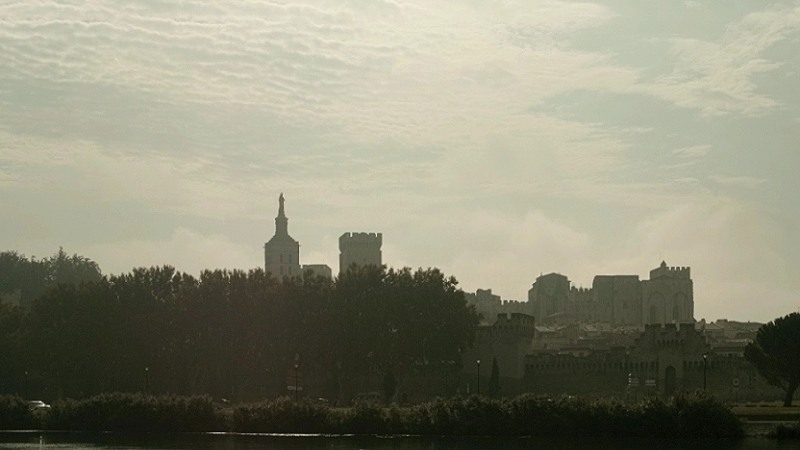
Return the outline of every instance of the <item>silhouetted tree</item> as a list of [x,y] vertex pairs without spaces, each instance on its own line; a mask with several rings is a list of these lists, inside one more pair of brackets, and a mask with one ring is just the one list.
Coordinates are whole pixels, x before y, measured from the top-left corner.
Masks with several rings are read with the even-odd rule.
[[500,392],[499,373],[499,368],[496,357],[493,356],[491,373],[489,381],[488,390],[488,395],[492,397],[498,396]]
[[117,327],[120,319],[114,307],[107,282],[102,281],[97,283],[61,284],[49,290],[33,303],[28,316],[26,351],[33,372],[47,380],[58,396],[82,397],[112,389],[115,380],[112,372],[116,364],[115,357],[136,347],[125,343],[125,338]]
[[352,382],[354,374],[380,374],[391,370],[401,381],[405,373],[416,367],[461,367],[461,350],[472,345],[477,325],[477,315],[474,309],[467,305],[462,291],[457,288],[457,281],[451,277],[447,278],[437,269],[420,269],[414,272],[407,268],[396,270],[373,266],[352,268],[340,275],[334,286],[332,317],[338,328],[333,330],[337,346],[335,352],[339,357],[336,367],[341,381]]
[[20,304],[26,306],[30,304],[34,299],[39,297],[49,286],[47,281],[48,277],[48,268],[45,260],[37,260],[33,258],[29,260],[23,255],[12,251],[0,253],[0,293],[11,294],[19,292],[20,298]]
[[392,371],[390,370],[384,375],[383,382],[383,390],[384,400],[387,404],[391,402],[396,392],[397,385],[397,381]]
[[90,282],[99,281],[102,277],[99,267],[94,261],[76,254],[70,256],[65,253],[62,247],[58,252],[51,257],[40,260],[34,258],[28,259],[14,251],[0,252],[0,294],[19,291],[20,297],[20,304],[27,307],[47,290],[59,284],[66,283],[78,284],[82,282]]
[[784,406],[791,406],[794,394],[800,383],[800,313],[792,313],[786,316],[776,319],[760,327],[754,341],[746,346],[744,354],[746,359],[752,363],[769,384],[780,388],[785,391]]
[[44,261],[47,268],[47,282],[49,286],[67,283],[76,284],[83,282],[92,282],[99,281],[102,277],[100,269],[97,263],[85,257],[75,254],[71,256],[67,255],[63,248],[59,248],[58,252]]
[[310,276],[277,280],[260,268],[249,271],[205,270],[198,279],[167,266],[134,269],[128,273],[103,277],[96,263],[77,255],[69,256],[61,249],[52,258],[30,260],[13,252],[0,253],[0,292],[18,289],[36,293],[30,286],[43,288],[27,309],[0,305],[0,392],[18,392],[26,369],[47,400],[68,396],[77,398],[108,391],[134,392],[147,388],[152,393],[204,394],[237,400],[285,394],[287,370],[295,364],[298,354],[303,376],[325,382],[329,390],[341,392],[345,383],[358,387],[359,376],[378,380],[384,375],[384,393],[393,398],[408,371],[437,365],[460,366],[460,350],[472,344],[478,319],[473,308],[467,306],[455,280],[436,270],[393,270],[372,266],[356,268],[334,280]]
[[0,302],[0,393],[10,393],[24,395],[25,369],[23,361],[21,327],[23,319],[23,309]]

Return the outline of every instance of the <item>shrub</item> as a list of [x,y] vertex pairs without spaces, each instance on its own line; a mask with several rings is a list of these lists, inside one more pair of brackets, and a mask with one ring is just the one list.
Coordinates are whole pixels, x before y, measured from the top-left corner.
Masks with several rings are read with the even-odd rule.
[[389,417],[385,412],[386,409],[374,403],[366,403],[364,404],[358,404],[342,413],[337,425],[336,429],[346,433],[363,434],[387,434],[391,433],[393,428],[390,422]]
[[329,407],[307,400],[296,402],[287,397],[282,397],[273,401],[267,401],[259,403],[239,406],[234,409],[233,418],[233,431],[242,432],[302,433],[323,433],[331,431],[332,424],[329,418]]
[[[738,437],[743,434],[742,425],[729,408],[715,399],[701,395],[680,395],[668,401],[653,399],[636,404],[628,404],[613,400],[589,401],[567,397],[550,399],[524,395],[513,399],[496,399],[474,396],[445,399],[439,398],[409,407],[385,407],[375,404],[359,404],[352,408],[331,408],[324,404],[307,400],[296,402],[287,397],[259,403],[242,405],[233,409],[230,427],[237,432],[380,434],[411,434],[433,436],[540,436],[705,438],[710,437]],[[83,401],[65,400],[56,402],[46,415],[46,428],[79,431],[138,431],[161,432],[186,431],[211,431],[227,429],[222,414],[207,397],[155,396],[117,393],[100,395]],[[0,413],[5,427],[26,428],[34,419],[23,400],[11,397],[0,397]],[[780,432],[787,435],[793,431],[788,428]]]
[[769,434],[769,436],[778,439],[800,439],[800,423],[796,423],[794,424],[779,424],[775,427],[774,431]]
[[224,429],[221,414],[215,408],[209,397],[151,396],[153,395],[126,393],[108,393],[81,400],[64,399],[54,403],[47,420],[47,428],[74,431],[127,431],[170,432],[211,431]]
[[738,437],[743,435],[743,429],[740,421],[727,406],[714,398],[701,393],[692,396],[682,395],[676,396],[673,401],[676,412],[679,436],[704,437],[711,437],[715,438],[724,437]]
[[37,416],[30,409],[27,402],[19,396],[4,395],[0,395],[0,430],[25,429],[36,428],[39,424],[37,420]]

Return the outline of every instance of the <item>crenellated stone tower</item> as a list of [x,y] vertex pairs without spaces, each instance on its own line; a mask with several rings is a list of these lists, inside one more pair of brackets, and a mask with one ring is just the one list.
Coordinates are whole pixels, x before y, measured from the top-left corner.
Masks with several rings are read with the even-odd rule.
[[265,270],[277,278],[291,277],[301,275],[299,256],[299,242],[293,239],[288,233],[288,220],[285,214],[284,203],[285,201],[282,192],[279,197],[279,208],[277,217],[275,219],[275,235],[264,245],[265,257]]
[[380,267],[382,264],[382,255],[381,251],[382,241],[382,233],[348,233],[343,234],[339,239],[340,258],[339,263],[339,273],[343,273],[353,264],[360,266],[374,265]]
[[650,279],[642,281],[642,318],[644,324],[694,323],[693,283],[690,274],[690,267],[669,267],[663,260],[659,267],[650,271]]

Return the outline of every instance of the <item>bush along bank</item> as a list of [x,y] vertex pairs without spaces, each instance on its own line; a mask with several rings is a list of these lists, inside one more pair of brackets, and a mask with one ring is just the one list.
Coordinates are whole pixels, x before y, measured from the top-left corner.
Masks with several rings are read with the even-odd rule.
[[226,431],[226,424],[220,409],[213,404],[210,397],[157,396],[131,393],[108,393],[81,400],[64,399],[54,402],[51,407],[45,410],[32,410],[25,401],[18,397],[0,396],[0,429],[31,429],[77,431],[173,432],[210,431]]
[[39,421],[34,411],[30,408],[28,403],[19,396],[2,395],[0,398],[0,430],[21,430],[26,429],[39,428]]
[[0,429],[38,429],[80,431],[176,432],[223,431],[269,433],[373,434],[381,435],[402,434],[436,436],[548,436],[702,438],[712,437],[729,438],[743,436],[742,424],[728,407],[714,399],[696,395],[679,396],[666,401],[656,399],[633,404],[610,400],[587,401],[573,398],[543,399],[528,395],[507,399],[494,399],[476,396],[439,399],[411,406],[360,404],[351,408],[335,408],[313,401],[294,401],[287,397],[258,403],[244,404],[225,411],[208,397],[186,397],[115,393],[99,395],[88,399],[56,401],[47,411],[30,411],[19,397],[0,397]]
[[800,422],[792,424],[778,424],[773,432],[769,433],[768,436],[773,438],[780,439],[800,439]]
[[408,407],[365,405],[335,409],[309,402],[296,403],[286,399],[236,407],[233,416],[233,431],[274,433],[291,432],[318,433],[397,434],[452,436],[550,436],[704,438],[710,437],[727,438],[743,436],[743,429],[740,421],[726,405],[714,399],[701,396],[679,396],[669,400],[650,400],[634,405],[611,400],[586,401],[578,399],[542,399],[531,396],[523,396],[511,399],[492,399],[484,397],[471,396],[464,398],[440,399]]

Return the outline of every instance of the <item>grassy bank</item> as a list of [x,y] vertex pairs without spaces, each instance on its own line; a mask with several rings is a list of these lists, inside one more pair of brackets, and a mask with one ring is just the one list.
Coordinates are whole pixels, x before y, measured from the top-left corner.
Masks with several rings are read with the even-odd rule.
[[241,432],[287,432],[401,434],[458,436],[476,435],[487,436],[547,436],[716,437],[738,437],[743,435],[741,424],[726,406],[713,399],[697,397],[680,397],[667,401],[654,400],[635,404],[628,404],[616,401],[584,401],[576,399],[539,399],[529,396],[498,400],[473,396],[465,398],[440,399],[408,407],[380,407],[376,405],[360,405],[352,408],[334,409],[311,403],[295,403],[288,400],[241,406],[234,411],[233,430]]
[[699,437],[737,437],[743,434],[741,423],[728,407],[714,399],[697,396],[682,396],[667,401],[652,400],[631,404],[611,400],[587,401],[576,399],[539,399],[532,396],[522,396],[510,399],[493,399],[475,396],[436,400],[411,406],[383,406],[372,404],[359,405],[351,408],[333,408],[325,404],[308,401],[295,402],[288,398],[238,406],[224,410],[206,397],[153,396],[137,394],[106,394],[83,400],[56,401],[50,409],[37,416],[34,411],[19,410],[19,398],[0,398],[0,407],[8,407],[0,413],[0,429],[25,428],[32,424],[41,429],[83,431],[142,431],[159,432],[218,431],[288,433],[404,434],[442,436],[584,436],[692,438]]
[[[49,409],[29,409],[27,403],[18,397],[0,396],[0,429],[32,429],[79,431],[183,432],[192,431],[217,431],[226,429],[226,424],[218,408],[214,405],[209,397],[156,396],[130,393],[109,393],[81,400],[68,399],[55,401]],[[2,410],[6,405],[10,405],[10,411]]]

